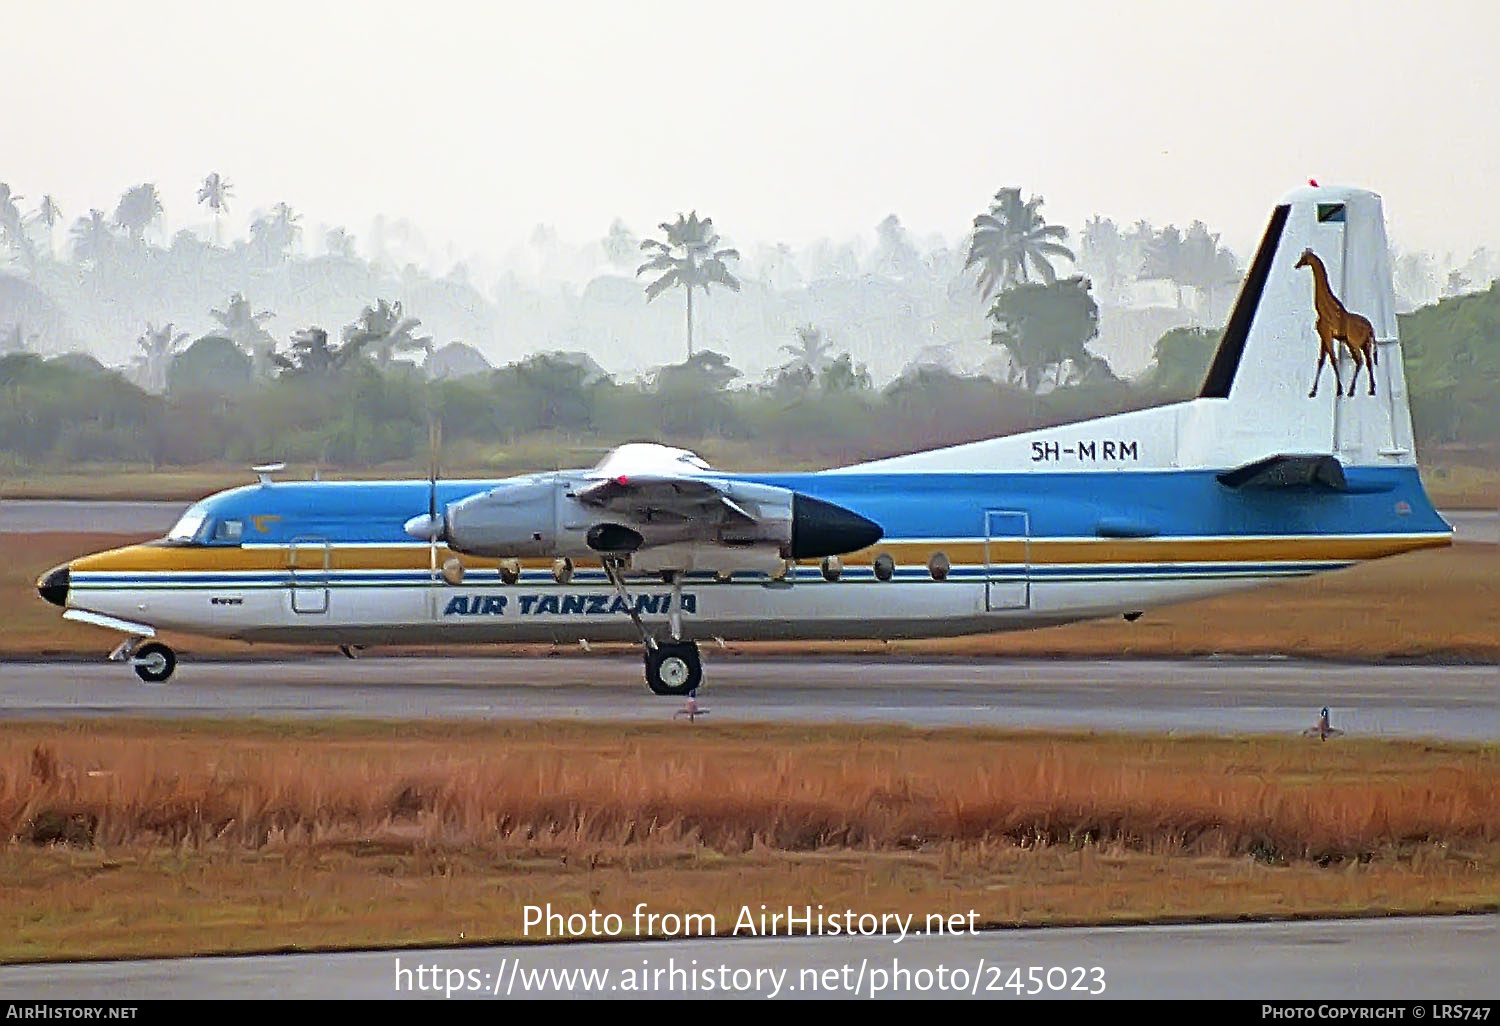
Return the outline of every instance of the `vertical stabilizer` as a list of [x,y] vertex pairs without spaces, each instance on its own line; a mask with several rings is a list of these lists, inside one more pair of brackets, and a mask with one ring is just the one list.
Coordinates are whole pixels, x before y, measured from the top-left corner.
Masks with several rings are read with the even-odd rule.
[[[1412,435],[1395,310],[1390,261],[1380,196],[1363,189],[1313,186],[1292,192],[1275,210],[1249,272],[1198,401],[1187,410],[1180,457],[1186,463],[1229,464],[1276,453],[1330,453],[1347,465],[1394,465],[1414,462]],[[1359,367],[1373,354],[1374,366]]]
[[1191,401],[840,468],[836,472],[1036,471],[1045,472],[1239,468],[1276,456],[1334,457],[1340,466],[1402,466],[1416,463],[1381,200],[1376,193],[1353,188],[1312,186],[1291,192],[1273,211],[1198,397]]

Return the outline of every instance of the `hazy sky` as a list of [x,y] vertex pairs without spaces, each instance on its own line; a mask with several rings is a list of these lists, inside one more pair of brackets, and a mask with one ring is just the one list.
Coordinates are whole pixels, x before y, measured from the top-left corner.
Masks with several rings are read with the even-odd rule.
[[823,2],[398,2],[10,3],[3,14],[10,41],[0,62],[0,175],[33,205],[44,191],[56,194],[69,221],[93,205],[111,212],[121,190],[142,180],[158,183],[174,224],[192,221],[195,185],[212,169],[233,181],[235,217],[284,199],[304,214],[304,224],[345,223],[361,238],[375,213],[411,218],[431,242],[498,257],[543,221],[574,241],[601,235],[617,214],[639,233],[694,206],[740,244],[867,233],[892,211],[913,231],[957,238],[998,187],[1012,183],[1045,196],[1047,216],[1076,228],[1093,212],[1160,223],[1204,218],[1246,257],[1276,197],[1308,179],[1363,184],[1384,193],[1396,242],[1464,256],[1478,243],[1500,248],[1500,6],[1490,1],[1230,2]]

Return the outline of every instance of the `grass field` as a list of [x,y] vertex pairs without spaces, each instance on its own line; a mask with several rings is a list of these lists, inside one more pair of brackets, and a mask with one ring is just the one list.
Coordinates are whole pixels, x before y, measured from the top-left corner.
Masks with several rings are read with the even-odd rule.
[[[1308,579],[1293,581],[1224,597],[1151,611],[1132,625],[1116,618],[1047,629],[944,640],[883,644],[876,642],[735,644],[730,650],[745,654],[787,652],[942,654],[984,656],[1170,656],[1218,653],[1277,653],[1342,659],[1445,658],[1500,661],[1500,545],[1462,544],[1446,549],[1418,552]],[[61,620],[58,609],[39,600],[34,579],[50,567],[84,553],[140,539],[131,536],[34,534],[0,537],[0,656],[103,654],[119,640],[114,633]],[[241,654],[276,651],[268,646],[180,637],[172,640],[184,653]]]
[[968,913],[987,925],[1126,922],[1189,918],[1458,911],[1500,907],[1500,750],[1470,746],[1292,739],[1129,738],[872,727],[355,724],[7,724],[0,731],[0,960],[522,940],[522,905],[629,914],[639,901],[658,911],[711,913],[725,934],[741,905],[817,905],[860,912]]

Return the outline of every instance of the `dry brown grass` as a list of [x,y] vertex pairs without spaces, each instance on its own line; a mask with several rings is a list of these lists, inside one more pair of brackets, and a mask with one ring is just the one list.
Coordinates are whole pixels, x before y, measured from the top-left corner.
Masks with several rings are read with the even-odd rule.
[[627,913],[641,900],[655,908],[712,912],[728,925],[741,903],[805,904],[920,913],[977,910],[983,923],[1043,923],[1467,909],[1500,905],[1500,750],[1392,742],[1102,737],[868,727],[736,726],[147,724],[5,725],[0,743],[0,959],[409,943],[518,938],[523,903]]
[[1493,753],[1457,750],[1437,755],[1417,745],[1345,744],[1334,750],[1298,742],[1108,741],[995,734],[840,731],[709,729],[502,726],[458,731],[454,745],[399,738],[152,736],[114,728],[8,729],[0,740],[0,837],[28,842],[257,851],[321,845],[372,844],[400,849],[493,846],[584,852],[596,847],[683,846],[736,854],[756,849],[901,851],[946,841],[1027,846],[1109,844],[1147,852],[1330,861],[1364,858],[1404,843],[1500,841],[1500,763]]

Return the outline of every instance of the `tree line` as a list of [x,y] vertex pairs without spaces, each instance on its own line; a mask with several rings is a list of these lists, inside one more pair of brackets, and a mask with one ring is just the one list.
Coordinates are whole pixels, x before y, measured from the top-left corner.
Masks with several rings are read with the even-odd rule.
[[[394,358],[393,335],[346,329],[335,343],[322,330],[303,332],[272,377],[256,378],[251,355],[225,335],[204,335],[167,360],[162,394],[152,393],[87,356],[10,353],[0,358],[0,470],[113,463],[157,467],[281,459],[330,468],[422,463],[430,418],[437,418],[456,464],[478,473],[514,468],[514,453],[527,448],[539,459],[559,459],[564,449],[605,447],[628,439],[651,439],[712,450],[731,443],[759,465],[822,466],[981,438],[1161,403],[1194,395],[1219,340],[1217,329],[1176,328],[1159,339],[1153,369],[1134,383],[1085,374],[1042,393],[1003,381],[922,367],[878,389],[865,369],[808,325],[784,348],[789,360],[775,377],[748,388],[728,357],[710,349],[631,380],[617,380],[582,353],[544,352],[495,368],[433,380],[414,364]],[[1486,385],[1500,378],[1500,289],[1500,283],[1481,293],[1449,299],[1400,318],[1414,419],[1422,445],[1500,442],[1500,413]],[[397,308],[373,304],[371,323],[402,329],[396,336],[418,346],[423,338]],[[1026,281],[1000,293],[1024,308]],[[177,338],[167,325],[159,338]]]
[[[1184,326],[1163,334],[1147,374],[1128,383],[1088,347],[1099,331],[1101,304],[1144,275],[1172,281],[1179,296],[1233,286],[1238,262],[1201,221],[1183,232],[1139,222],[1123,231],[1105,217],[1090,220],[1074,253],[1065,228],[1045,220],[1041,197],[1007,186],[973,220],[964,250],[951,254],[949,296],[967,296],[983,313],[982,330],[996,355],[979,376],[919,355],[880,390],[866,362],[815,322],[797,325],[763,374],[745,375],[727,353],[695,343],[694,297],[742,289],[744,259],[697,210],[660,224],[660,238],[639,239],[617,220],[603,243],[611,261],[632,271],[642,307],[676,290],[683,297],[685,358],[618,381],[582,350],[546,347],[495,369],[476,347],[455,341],[442,346],[404,301],[379,295],[391,282],[376,275],[362,280],[375,294],[347,324],[305,322],[277,340],[269,325],[278,316],[237,291],[208,311],[214,328],[205,334],[179,330],[176,322],[146,321],[123,376],[80,354],[46,359],[19,319],[0,335],[0,382],[11,400],[0,420],[0,465],[119,462],[171,465],[279,457],[336,466],[363,466],[410,459],[432,416],[481,460],[483,447],[549,431],[573,438],[659,437],[695,444],[706,438],[753,442],[809,462],[832,462],[987,436],[1191,395],[1218,341],[1215,329]],[[127,189],[111,216],[95,209],[72,224],[72,257],[86,290],[149,289],[153,264],[193,257],[261,268],[262,276],[302,267],[291,256],[302,232],[299,215],[284,203],[253,219],[248,238],[222,246],[222,223],[234,189],[214,173],[203,180],[197,197],[214,216],[214,242],[176,237],[167,251],[149,245],[147,235],[163,214],[160,197],[149,183]],[[1500,437],[1478,383],[1494,379],[1497,331],[1493,288],[1426,308],[1403,319],[1418,429],[1432,442]],[[57,272],[52,234],[63,217],[55,198],[44,195],[29,219],[8,187],[0,185],[0,242],[43,283]],[[881,222],[869,267],[892,282],[929,281],[932,267],[894,215]],[[357,272],[351,236],[339,228],[328,232],[325,265]],[[449,281],[459,296],[470,286]]]
[[[204,316],[211,308],[219,330],[248,348],[261,378],[277,370],[267,345],[271,332],[287,347],[293,334],[320,326],[339,342],[336,325],[378,297],[393,297],[426,322],[426,331],[441,343],[460,341],[491,358],[511,359],[549,348],[582,349],[620,369],[656,367],[672,357],[656,299],[673,292],[681,297],[687,357],[703,344],[730,355],[755,376],[778,373],[777,350],[794,326],[816,323],[884,382],[915,365],[944,362],[953,347],[995,340],[1013,383],[1046,388],[1060,377],[1103,366],[1080,351],[1098,328],[1061,318],[1055,326],[1079,327],[1080,338],[1038,340],[1052,331],[1040,322],[997,319],[989,304],[1012,286],[1037,286],[1025,306],[1031,319],[1037,304],[1078,305],[1057,284],[1052,262],[1062,260],[1106,307],[1122,293],[1122,284],[1144,274],[1190,275],[1190,262],[1162,257],[1132,266],[1128,254],[1100,260],[1101,231],[1086,232],[1077,256],[1066,246],[1067,231],[1042,219],[1040,198],[1008,186],[981,215],[960,248],[936,236],[918,239],[892,214],[875,227],[875,247],[821,240],[800,250],[776,243],[746,254],[722,240],[713,220],[694,211],[662,223],[655,237],[641,239],[618,219],[599,242],[572,251],[542,225],[520,249],[565,289],[526,280],[512,269],[486,284],[460,260],[443,274],[419,268],[399,243],[419,233],[378,221],[362,257],[350,232],[336,226],[309,240],[302,215],[283,202],[255,214],[244,237],[225,239],[224,222],[236,195],[229,179],[215,172],[205,177],[196,195],[213,230],[181,230],[166,239],[164,200],[152,182],[132,186],[114,203],[68,219],[55,196],[46,193],[33,203],[0,183],[0,346],[46,353],[79,348],[118,363],[128,343],[169,323],[194,338],[205,333]],[[161,359],[135,370],[148,388],[160,389]],[[1153,255],[1179,232],[1137,226],[1151,236]],[[742,294],[730,305],[710,299],[718,290]],[[1042,354],[1071,354],[1039,367]],[[256,320],[226,325],[224,315]],[[1109,279],[1101,292],[1094,266]],[[634,278],[634,296],[621,288]]]

